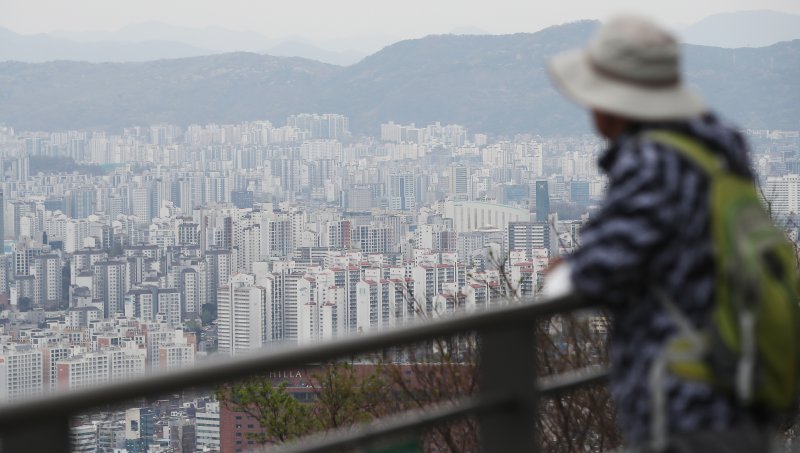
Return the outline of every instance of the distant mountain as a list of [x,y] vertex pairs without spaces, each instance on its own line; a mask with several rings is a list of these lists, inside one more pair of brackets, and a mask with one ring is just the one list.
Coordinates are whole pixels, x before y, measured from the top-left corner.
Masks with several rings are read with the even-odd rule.
[[0,60],[12,60],[30,62],[40,62],[60,60],[99,62],[125,62],[148,61],[169,58],[181,58],[238,51],[261,53],[275,56],[304,58],[342,66],[354,64],[369,54],[383,47],[380,43],[389,38],[381,36],[326,41],[329,47],[323,48],[304,39],[271,39],[256,32],[231,30],[218,27],[192,28],[175,26],[157,22],[147,22],[130,25],[115,31],[66,32],[62,31],[32,36],[16,34],[8,30],[0,29]]
[[11,62],[0,63],[0,121],[26,130],[45,130],[83,128],[118,129],[127,125],[167,121],[179,124],[238,121],[260,118],[282,118],[298,111],[320,111],[320,106],[314,102],[321,97],[316,87],[319,79],[330,76],[338,67],[303,59],[272,57],[248,53],[232,53],[212,56],[138,63],[107,63],[97,64],[62,61],[38,64]]
[[585,21],[550,28],[531,34],[480,36],[441,35],[399,42],[338,73],[329,84],[337,89],[324,91],[328,94],[325,105],[331,110],[344,112],[352,118],[351,125],[365,127],[374,132],[378,122],[390,120],[423,124],[435,121],[464,124],[475,130],[506,134],[521,132],[557,132],[586,129],[584,115],[554,91],[544,71],[546,59],[558,52],[584,44],[596,27],[598,23]]
[[158,22],[145,22],[126,26],[117,31],[69,32],[53,32],[52,36],[80,42],[102,42],[107,41],[132,43],[150,40],[179,42],[194,47],[211,50],[216,53],[242,51],[258,52],[278,44],[278,42],[256,32],[231,30],[220,27],[213,27],[195,28],[175,26]]
[[[40,64],[0,63],[0,121],[24,130],[47,130],[71,128],[102,128],[119,130],[122,126],[143,125],[164,121],[180,124],[268,119],[281,123],[288,114],[303,112],[338,112],[350,116],[352,130],[375,134],[380,123],[391,120],[422,125],[434,121],[463,124],[472,130],[507,136],[517,133],[563,134],[588,131],[588,115],[555,92],[544,71],[545,63],[556,52],[583,45],[597,26],[597,22],[578,22],[527,34],[488,36],[434,36],[396,43],[346,68],[308,60],[239,53],[142,63],[102,64],[61,62]],[[800,126],[800,39],[763,48],[730,49],[685,45],[687,78],[713,106],[730,119],[746,127],[796,129]]]
[[356,63],[362,59],[367,55],[355,51],[343,52],[338,52],[325,50],[308,43],[299,41],[287,41],[267,49],[264,53],[274,56],[299,57],[341,66],[347,66]]
[[396,36],[380,33],[367,35],[344,36],[336,38],[327,38],[314,43],[315,46],[328,50],[343,52],[354,52],[365,55],[370,55],[402,39]]
[[800,51],[800,40],[776,43],[770,47],[756,48],[724,49],[702,46],[686,46],[686,61],[689,82],[697,87],[711,106],[744,127],[800,130]]
[[209,55],[214,52],[178,42],[164,41],[118,42],[113,41],[97,42],[77,42],[42,34],[38,35],[21,35],[0,27],[0,61],[6,61],[10,60],[32,62],[43,62],[61,60],[96,62],[131,61],[147,61],[205,55]]
[[692,44],[730,48],[749,47],[762,47],[789,40],[800,39],[800,15],[797,15],[766,10],[757,10],[718,14],[710,16],[685,29],[682,34],[684,42]]
[[236,52],[241,51],[261,53],[265,52],[271,55],[301,57],[339,64],[352,64],[367,55],[373,53],[398,40],[394,37],[382,34],[333,38],[318,42],[311,42],[307,38],[297,37],[271,38],[256,32],[233,30],[220,27],[193,28],[176,26],[159,22],[145,22],[126,26],[116,31],[102,31],[72,32],[62,31],[50,33],[49,36],[77,42],[121,42],[134,43],[148,40],[178,42],[194,47],[214,51],[208,53]]
[[470,26],[466,26],[464,27],[458,27],[451,30],[450,34],[457,35],[489,35],[493,34],[481,28]]

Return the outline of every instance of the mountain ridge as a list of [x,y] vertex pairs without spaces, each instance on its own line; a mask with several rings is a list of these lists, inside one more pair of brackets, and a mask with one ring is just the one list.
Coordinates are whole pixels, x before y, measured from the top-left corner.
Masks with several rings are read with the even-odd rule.
[[355,63],[368,54],[363,47],[375,48],[375,38],[365,36],[359,45],[351,46],[360,40],[356,37],[326,40],[324,46],[300,37],[270,38],[257,32],[234,30],[213,26],[200,28],[182,27],[152,21],[141,23],[131,24],[114,31],[59,31],[35,34],[21,34],[0,26],[0,61],[45,62],[59,60],[71,60],[93,62],[140,62],[168,58],[176,58],[243,51],[267,54],[273,56],[295,56],[343,66]]
[[0,26],[0,61],[15,61],[36,63],[59,60],[65,60],[95,62],[112,62],[117,61],[121,58],[133,62],[137,62],[195,56],[209,55],[213,52],[176,41],[150,40],[135,42],[119,42],[113,41],[91,42],[75,42],[68,40],[56,38],[48,34],[26,35],[20,35]]
[[[555,53],[583,45],[599,23],[584,20],[531,33],[483,36],[463,35],[437,35],[395,43],[346,68],[299,58],[274,57],[244,52],[139,63],[0,63],[0,120],[21,130],[94,129],[118,130],[122,127],[167,122],[182,124],[266,119],[281,124],[289,114],[305,112],[334,112],[349,115],[354,132],[375,134],[382,121],[423,124],[435,121],[463,124],[474,131],[507,136],[517,133],[569,134],[589,131],[587,115],[554,90],[544,71],[545,63]],[[685,45],[687,80],[707,98],[710,105],[743,127],[797,129],[800,124],[800,93],[796,81],[800,76],[800,39],[763,48],[730,49]]]
[[[386,35],[379,34],[326,39],[322,42],[300,36],[269,37],[256,31],[230,29],[218,26],[194,27],[178,26],[156,21],[129,24],[117,30],[103,31],[56,31],[31,35],[18,34],[10,30],[0,28],[0,61],[7,60],[42,62],[62,59],[97,62],[117,62],[142,61],[243,51],[264,53],[274,56],[297,56],[347,67],[397,41]],[[687,43],[731,48],[744,47],[763,47],[777,42],[800,38],[800,15],[768,10],[755,10],[713,14],[685,28],[679,33]],[[456,35],[492,35],[474,26],[454,27],[449,33]]]
[[777,43],[796,39],[800,39],[800,15],[767,10],[753,10],[722,13],[711,15],[684,29],[680,34],[684,42],[693,44],[727,48],[758,47],[765,47]]

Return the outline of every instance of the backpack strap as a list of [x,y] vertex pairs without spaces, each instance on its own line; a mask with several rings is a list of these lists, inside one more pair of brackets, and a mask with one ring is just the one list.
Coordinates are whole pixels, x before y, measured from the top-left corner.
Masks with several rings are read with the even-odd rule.
[[[707,341],[691,323],[683,312],[661,286],[653,284],[651,291],[676,327],[677,333],[684,341],[686,348],[678,352],[665,343],[660,353],[655,357],[650,369],[648,379],[651,400],[650,439],[649,446],[652,451],[657,452],[665,451],[668,443],[668,408],[666,382],[669,364],[676,361],[689,360],[697,361],[707,350]],[[670,147],[686,158],[712,179],[728,172],[724,161],[715,156],[697,140],[681,133],[667,130],[650,130],[643,133],[641,137]]]
[[666,130],[651,130],[643,132],[642,136],[650,139],[658,143],[664,144],[669,146],[677,151],[682,155],[686,157],[710,176],[716,176],[727,171],[727,166],[723,160],[714,155],[702,144],[697,140],[682,133]]
[[[714,155],[701,143],[696,139],[681,133],[667,130],[653,130],[644,132],[643,136],[662,144],[668,145],[689,159],[706,173],[710,178],[716,178],[724,175],[728,172],[724,160]],[[755,315],[751,309],[744,307],[740,312],[737,320],[741,334],[741,346],[742,350],[736,373],[735,387],[738,397],[746,403],[751,401],[753,397],[754,371],[756,360],[756,350],[754,333],[755,325]],[[687,328],[689,324],[679,309],[662,290],[658,296],[661,301],[661,305],[667,310],[683,335],[690,340],[690,344],[698,345],[696,336]]]
[[684,341],[686,347],[677,352],[666,344],[654,359],[649,371],[648,379],[651,401],[650,438],[650,448],[652,452],[665,452],[668,442],[668,416],[666,380],[669,365],[674,362],[688,360],[697,361],[705,354],[708,348],[707,342],[672,299],[661,287],[656,285],[652,289],[652,294],[657,298],[661,305],[670,316],[677,329],[677,333]]

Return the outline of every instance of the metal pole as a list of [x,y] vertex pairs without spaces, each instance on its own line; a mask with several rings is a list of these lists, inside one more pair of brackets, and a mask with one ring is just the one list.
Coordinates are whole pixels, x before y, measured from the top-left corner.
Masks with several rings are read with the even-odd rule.
[[55,415],[51,417],[44,418],[37,422],[17,427],[13,430],[2,432],[2,442],[0,446],[2,453],[34,452],[65,453],[71,452],[69,419],[60,415]]
[[497,328],[480,332],[480,343],[479,370],[481,381],[481,394],[488,396],[502,394],[511,395],[514,403],[491,414],[483,414],[479,416],[481,445],[483,452],[528,453],[539,451],[535,436],[536,410],[535,337],[532,325],[515,324],[501,329]]

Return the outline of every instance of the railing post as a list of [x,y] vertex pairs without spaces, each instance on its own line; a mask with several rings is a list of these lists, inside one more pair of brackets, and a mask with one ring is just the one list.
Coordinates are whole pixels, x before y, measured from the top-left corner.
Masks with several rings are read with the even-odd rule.
[[22,426],[16,426],[0,433],[0,452],[5,453],[32,452],[67,453],[71,452],[69,418],[55,415],[53,417],[45,418],[34,424],[29,424]]
[[515,325],[480,331],[480,387],[481,395],[509,395],[514,402],[505,409],[479,415],[481,445],[483,453],[529,453],[539,451],[535,436],[536,413],[535,372],[536,367],[535,338],[533,325]]

